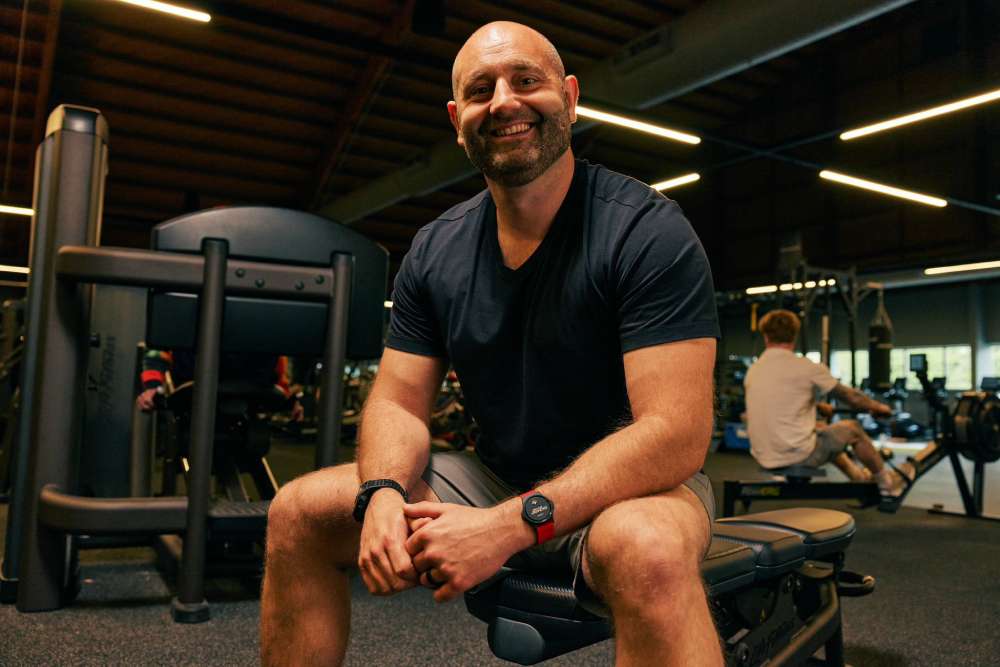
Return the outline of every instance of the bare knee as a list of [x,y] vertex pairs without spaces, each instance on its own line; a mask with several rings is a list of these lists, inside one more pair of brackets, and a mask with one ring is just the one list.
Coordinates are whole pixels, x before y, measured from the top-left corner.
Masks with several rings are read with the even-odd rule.
[[353,562],[359,530],[351,515],[355,493],[358,485],[354,465],[348,465],[317,471],[296,479],[284,485],[271,502],[268,513],[267,542],[268,558],[274,558],[308,554],[323,549],[332,563],[347,566]]
[[594,521],[587,539],[587,555],[590,577],[598,592],[609,604],[642,605],[669,599],[673,594],[695,585],[701,587],[699,567],[704,548],[703,528],[692,524],[692,517],[682,508],[674,513],[662,504],[663,500],[640,499],[617,504],[604,512]]

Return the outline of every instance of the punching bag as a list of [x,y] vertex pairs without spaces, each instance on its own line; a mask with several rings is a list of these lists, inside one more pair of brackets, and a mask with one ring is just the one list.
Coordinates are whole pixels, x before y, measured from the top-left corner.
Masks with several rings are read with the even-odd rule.
[[892,388],[890,357],[891,357],[893,331],[891,321],[885,308],[884,303],[883,293],[880,289],[878,293],[878,306],[869,327],[869,374],[872,392],[885,392]]

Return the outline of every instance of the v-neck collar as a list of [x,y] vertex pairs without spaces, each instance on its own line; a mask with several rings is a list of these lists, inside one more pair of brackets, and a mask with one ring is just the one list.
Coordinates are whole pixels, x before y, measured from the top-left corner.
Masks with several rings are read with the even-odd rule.
[[582,161],[574,160],[574,172],[570,187],[551,224],[542,240],[529,257],[518,268],[510,268],[504,263],[503,254],[499,244],[496,205],[492,197],[488,195],[489,205],[484,213],[487,217],[486,227],[487,242],[491,249],[500,275],[508,279],[518,278],[529,275],[561,229],[574,218],[579,218],[583,213],[584,196],[586,191],[585,179],[586,167]]

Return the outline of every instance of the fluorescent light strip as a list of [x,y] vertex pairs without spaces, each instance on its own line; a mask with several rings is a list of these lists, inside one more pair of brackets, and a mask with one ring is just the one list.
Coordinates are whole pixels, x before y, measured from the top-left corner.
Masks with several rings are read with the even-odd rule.
[[702,141],[696,136],[618,115],[601,111],[577,104],[576,111],[578,116],[608,123],[628,128],[685,143],[696,145]]
[[393,302],[388,300],[385,300],[383,306],[384,304],[384,308],[389,309],[393,308]]
[[841,134],[840,138],[846,141],[890,129],[924,120],[971,107],[995,101],[1000,99],[1000,88],[983,94],[887,120],[874,124],[850,130]]
[[9,265],[0,265],[0,272],[24,274],[26,275],[30,273],[29,267]]
[[[786,283],[779,285],[768,285],[751,287],[744,290],[747,295],[753,295],[774,293],[780,291],[784,292],[789,291],[805,289],[813,289],[817,287],[824,287],[828,285],[832,286],[837,283],[834,279],[822,280],[818,282],[810,280],[805,282]],[[1000,267],[1000,262],[996,262],[997,266]]]
[[824,170],[819,173],[821,178],[864,189],[940,208],[947,206],[947,201],[939,198],[901,189],[886,185],[853,177],[828,170]]
[[666,190],[675,187],[695,182],[701,179],[699,173],[691,173],[682,176],[667,180],[651,185],[652,188],[658,191]]
[[34,210],[30,208],[20,207],[0,204],[0,213],[7,214],[29,216],[34,216]]
[[1000,268],[1000,261],[990,261],[988,262],[983,262],[967,264],[930,268],[924,270],[925,275],[933,275],[971,271]]
[[151,10],[157,11],[200,22],[207,23],[211,21],[211,16],[207,13],[178,6],[156,0],[119,0],[117,1]]

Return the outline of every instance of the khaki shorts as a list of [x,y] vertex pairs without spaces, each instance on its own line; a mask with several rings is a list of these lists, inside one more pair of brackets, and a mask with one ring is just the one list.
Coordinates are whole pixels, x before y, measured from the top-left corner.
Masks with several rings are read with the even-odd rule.
[[[429,465],[421,477],[443,502],[479,507],[490,507],[519,494],[518,490],[502,481],[473,454],[462,452],[432,453]],[[507,566],[517,569],[573,575],[573,585],[578,598],[586,608],[596,613],[607,614],[602,604],[586,583],[581,570],[584,544],[590,528],[589,524],[572,532],[516,554],[508,561]],[[715,515],[715,502],[710,480],[704,473],[700,472],[683,483],[701,500],[706,512],[706,520],[710,525]]]
[[856,427],[846,421],[838,421],[816,432],[816,443],[810,455],[799,464],[811,467],[820,467],[830,462],[846,449],[856,436]]

